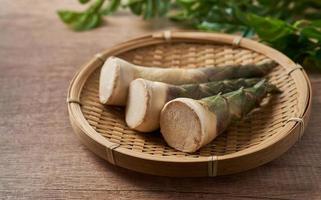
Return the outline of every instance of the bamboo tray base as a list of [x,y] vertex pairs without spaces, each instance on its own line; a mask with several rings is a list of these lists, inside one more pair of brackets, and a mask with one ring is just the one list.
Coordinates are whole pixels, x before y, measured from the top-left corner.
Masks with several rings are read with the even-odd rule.
[[[214,176],[235,173],[250,169],[271,161],[285,152],[301,137],[309,117],[311,102],[311,87],[307,75],[300,67],[281,53],[271,48],[257,42],[231,35],[195,32],[168,32],[158,33],[137,38],[115,46],[97,55],[93,59],[83,66],[73,79],[69,89],[67,102],[70,119],[73,129],[85,145],[96,154],[114,165],[141,172],[150,174],[168,176]],[[118,107],[104,106],[99,103],[98,96],[99,73],[104,60],[111,55],[117,56],[139,65],[164,67],[168,66],[175,67],[186,67],[190,68],[217,65],[218,66],[236,63],[243,64],[257,62],[263,59],[272,59],[279,63],[278,67],[266,77],[284,92],[277,97],[265,99],[262,106],[242,121],[233,123],[228,130],[209,144],[193,154],[180,152],[167,146],[158,131],[149,134],[137,132],[129,129],[124,122],[124,108]]]

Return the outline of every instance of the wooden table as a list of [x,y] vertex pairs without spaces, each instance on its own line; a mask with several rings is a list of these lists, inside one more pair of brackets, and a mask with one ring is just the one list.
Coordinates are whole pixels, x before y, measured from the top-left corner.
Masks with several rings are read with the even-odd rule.
[[163,199],[195,199],[199,198],[220,199],[321,199],[321,74],[310,74],[313,87],[313,110],[309,125],[302,140],[280,158],[261,167],[240,174],[211,178],[171,178],[150,176],[118,168],[108,164],[89,151],[74,135],[69,122],[65,100],[69,82],[78,68],[96,53],[117,43],[141,34],[169,28],[170,23],[161,21],[161,24],[143,22],[140,18],[134,17],[128,13],[120,13],[107,19],[103,27],[89,32],[75,33],[62,24],[55,13],[60,8],[79,8],[77,1],[59,0],[46,1],[42,0],[0,0],[0,144],[0,199]]

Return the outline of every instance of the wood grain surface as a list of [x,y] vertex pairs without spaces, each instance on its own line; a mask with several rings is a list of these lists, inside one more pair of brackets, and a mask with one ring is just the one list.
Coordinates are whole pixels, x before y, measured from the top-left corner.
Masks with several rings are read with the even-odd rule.
[[0,199],[207,199],[321,199],[321,87],[321,74],[309,73],[313,87],[313,103],[311,120],[303,138],[294,147],[281,157],[261,167],[240,174],[211,178],[171,178],[150,176],[118,168],[108,164],[86,149],[73,133],[69,123],[65,100],[69,82],[78,68],[96,53],[117,43],[142,34],[172,28],[172,24],[166,21],[155,20],[147,23],[126,12],[121,12],[112,17],[106,18],[104,26],[93,31],[77,33],[70,30],[57,18],[56,11],[61,8],[83,9],[75,0],[53,0],[49,1],[39,0],[0,0],[0,140]]

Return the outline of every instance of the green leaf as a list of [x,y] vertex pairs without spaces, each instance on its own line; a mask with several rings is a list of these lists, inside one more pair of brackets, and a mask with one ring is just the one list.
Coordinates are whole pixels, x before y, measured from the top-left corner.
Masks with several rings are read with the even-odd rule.
[[58,15],[62,21],[66,23],[67,24],[71,23],[79,18],[82,14],[83,13],[71,11],[61,10],[62,11],[58,11]]
[[169,18],[171,20],[178,22],[184,21],[188,19],[188,18],[185,14],[184,12],[178,12],[180,13],[175,13],[170,15]]
[[262,39],[266,41],[271,42],[275,41],[287,35],[292,34],[295,30],[292,26],[288,24],[284,21],[277,19],[261,17],[257,15],[250,13],[248,13],[243,15],[242,19],[245,24],[253,28],[257,33],[260,37]]
[[158,16],[164,16],[166,13],[167,15],[167,13],[170,8],[171,4],[170,5],[171,1],[169,0],[156,0],[157,2],[158,12]]
[[[248,37],[257,34],[260,40],[285,53],[296,62],[303,64],[307,63],[312,66],[318,66],[321,70],[321,0],[315,0],[228,0],[224,1],[220,0],[123,0],[125,2],[124,7],[128,8],[136,15],[142,16],[144,19],[148,19],[165,15],[171,19],[185,25],[205,31],[236,32],[241,33],[244,37]],[[102,20],[102,15],[109,15],[115,12],[122,5],[122,0],[110,0],[104,5],[105,0],[79,0],[79,2],[84,4],[89,2],[93,2],[88,9],[82,12],[66,11],[59,11],[58,14],[62,21],[75,30],[87,30],[99,26]]]
[[234,25],[226,23],[210,22],[204,21],[196,27],[198,28],[198,29],[206,31],[222,31],[230,33],[232,32],[241,31],[245,31],[245,27]]
[[153,17],[154,15],[154,7],[153,3],[154,4],[153,0],[146,0],[146,3],[144,15],[144,17],[143,15],[144,19],[149,19]]
[[223,24],[220,23],[210,22],[205,21],[203,22],[196,27],[199,29],[209,31],[219,31],[223,29]]
[[98,13],[81,12],[65,11],[58,11],[58,14],[60,18],[74,30],[79,31],[89,30],[97,27],[101,24],[102,20],[101,15]]
[[143,10],[143,4],[144,6],[143,2],[144,4],[143,0],[130,0],[127,6],[129,7],[132,12],[136,15],[141,15]]
[[176,0],[177,3],[182,5],[189,6],[196,3],[198,0]]
[[84,12],[91,13],[99,13],[100,8],[101,8],[105,1],[106,0],[97,0]]
[[81,4],[85,4],[89,2],[91,0],[79,0],[79,1]]
[[321,41],[321,33],[320,31],[313,27],[309,26],[309,27],[304,28],[301,30],[301,34],[309,38],[317,39],[317,40]]
[[135,15],[142,15],[144,19],[150,19],[155,17],[164,16],[168,11],[171,5],[171,1],[169,0],[129,0],[128,4],[127,5],[130,9]]
[[89,30],[97,27],[101,24],[102,20],[101,13],[100,15],[99,11],[105,0],[96,0],[88,9],[82,12],[69,11],[65,10],[58,11],[58,15],[63,22],[65,23],[74,30],[79,31]]
[[101,14],[105,15],[109,15],[115,12],[119,8],[121,4],[121,0],[111,0],[107,6],[107,7],[102,10],[101,13]]
[[311,26],[313,26],[321,28],[321,20],[315,20],[311,21]]

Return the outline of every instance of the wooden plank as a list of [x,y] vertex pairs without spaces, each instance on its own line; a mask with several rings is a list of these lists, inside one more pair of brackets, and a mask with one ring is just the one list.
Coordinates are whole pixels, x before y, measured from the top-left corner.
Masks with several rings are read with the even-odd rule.
[[93,31],[80,33],[72,32],[59,21],[55,13],[58,8],[80,8],[77,1],[59,0],[48,1],[36,0],[1,1],[0,16],[0,53],[0,197],[4,199],[131,199],[194,199],[198,198],[245,199],[321,199],[321,150],[319,146],[321,142],[321,74],[311,74],[314,95],[311,120],[302,140],[283,156],[267,165],[239,174],[221,177],[209,178],[179,178],[157,177],[141,174],[118,168],[108,164],[87,150],[72,132],[66,109],[65,99],[69,82],[79,66],[87,61],[96,53],[117,43],[137,35],[171,27],[167,21],[160,26],[155,23],[145,23],[139,18],[124,12],[118,14],[114,17],[108,17],[104,26]]

